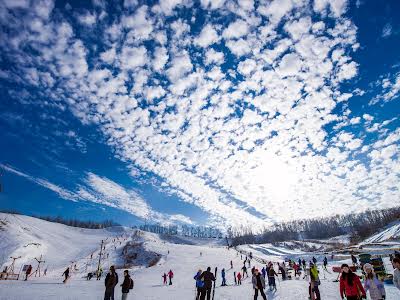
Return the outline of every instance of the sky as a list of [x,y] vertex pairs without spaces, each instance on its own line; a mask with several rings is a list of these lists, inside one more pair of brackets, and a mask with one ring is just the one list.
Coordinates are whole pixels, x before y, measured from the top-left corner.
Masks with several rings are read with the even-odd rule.
[[398,205],[400,197],[400,104],[400,1],[346,0],[270,0],[266,1],[200,0],[120,1],[0,0],[0,182],[0,209],[16,210],[26,214],[63,216],[69,218],[100,220],[109,219],[124,225],[149,223],[201,225],[223,228],[244,226],[258,229],[279,222],[388,208]]

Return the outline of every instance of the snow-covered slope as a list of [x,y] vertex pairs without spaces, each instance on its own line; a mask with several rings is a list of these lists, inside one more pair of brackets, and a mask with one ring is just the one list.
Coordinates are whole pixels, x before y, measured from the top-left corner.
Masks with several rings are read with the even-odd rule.
[[[246,278],[240,287],[233,284],[233,273],[240,271],[243,264],[239,253],[221,245],[221,241],[184,238],[168,238],[158,235],[121,227],[104,230],[94,230],[74,228],[29,217],[16,215],[0,214],[1,225],[0,234],[0,258],[9,266],[9,256],[23,256],[16,264],[16,269],[20,270],[21,264],[30,263],[36,266],[34,259],[42,254],[50,271],[46,277],[37,277],[31,276],[28,281],[0,280],[0,299],[14,300],[19,299],[39,300],[44,299],[71,300],[80,299],[102,299],[104,292],[104,277],[99,281],[85,279],[86,267],[88,271],[93,271],[97,263],[100,240],[105,240],[105,254],[109,257],[101,262],[105,271],[113,264],[120,267],[117,271],[121,281],[124,259],[124,249],[128,249],[129,256],[134,250],[146,263],[137,262],[128,268],[135,282],[135,287],[130,294],[129,299],[154,300],[158,299],[167,300],[193,299],[195,293],[193,276],[198,269],[204,270],[209,266],[213,269],[217,266],[219,271],[225,267],[228,286],[221,287],[221,273],[218,272],[215,299],[220,300],[252,299],[253,291],[250,278]],[[304,279],[277,281],[278,291],[267,293],[268,299],[283,300],[308,299],[308,281]],[[251,250],[254,255],[262,255],[273,261],[281,261],[286,257],[308,257],[312,254],[266,244],[264,245],[244,245],[243,249]],[[339,300],[338,283],[332,281],[338,275],[323,272],[321,268],[321,299]],[[62,284],[62,270],[72,264],[77,266],[67,284]],[[173,285],[163,285],[161,275],[170,270],[174,272]],[[396,299],[396,290],[387,286],[387,299]],[[148,267],[147,261],[148,255],[158,258],[153,267]],[[116,300],[121,298],[121,290],[118,284],[115,292]],[[261,270],[262,264],[254,259],[251,263]],[[339,264],[342,262],[330,262],[330,264]],[[131,249],[126,245],[135,245]],[[93,260],[89,259],[93,252]],[[230,269],[230,261],[234,263]]]
[[400,220],[396,222],[395,222],[390,225],[385,229],[378,233],[370,237],[363,242],[363,244],[374,243],[384,242],[387,241],[400,240]]

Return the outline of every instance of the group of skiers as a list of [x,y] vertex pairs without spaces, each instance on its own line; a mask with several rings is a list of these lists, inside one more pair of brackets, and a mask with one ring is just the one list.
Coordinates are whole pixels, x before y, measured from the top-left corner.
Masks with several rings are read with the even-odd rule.
[[169,283],[168,284],[171,285],[172,285],[172,280],[174,276],[174,274],[172,270],[170,269],[168,273],[164,273],[162,276],[163,280],[163,284],[166,285],[167,285],[167,277],[169,279]]

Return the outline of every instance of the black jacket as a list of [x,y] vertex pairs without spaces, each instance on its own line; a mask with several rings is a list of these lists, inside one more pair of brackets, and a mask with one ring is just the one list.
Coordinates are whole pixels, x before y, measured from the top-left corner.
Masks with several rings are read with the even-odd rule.
[[214,274],[209,271],[205,271],[201,274],[200,279],[200,280],[204,278],[204,286],[207,288],[211,288],[212,286],[212,281],[214,281],[216,280],[214,276]]
[[114,276],[109,273],[108,273],[105,279],[105,285],[107,289],[112,288],[114,288],[118,283],[118,274],[116,273],[114,273]]
[[124,275],[124,280],[121,286],[122,286],[122,293],[129,293],[130,287],[130,283],[131,279],[129,275],[125,276]]

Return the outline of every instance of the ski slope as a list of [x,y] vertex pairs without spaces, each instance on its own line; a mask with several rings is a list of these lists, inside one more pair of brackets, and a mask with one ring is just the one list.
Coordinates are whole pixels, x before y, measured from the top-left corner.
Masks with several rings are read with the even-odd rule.
[[374,243],[384,242],[387,241],[400,240],[400,221],[398,221],[390,225],[385,229],[378,233],[370,237],[363,242],[363,244]]
[[[101,281],[85,280],[86,270],[95,270],[96,264],[87,263],[92,252],[97,259],[101,239],[106,240],[105,246],[108,257],[102,263],[105,271],[113,264],[117,265],[122,263],[122,250],[125,244],[130,242],[141,243],[142,251],[150,253],[158,253],[161,257],[156,265],[148,268],[145,261],[138,261],[137,265],[129,268],[135,282],[135,287],[127,298],[144,300],[157,299],[167,300],[194,299],[195,290],[193,277],[199,268],[203,270],[207,267],[218,267],[217,284],[215,295],[215,300],[245,300],[254,299],[250,278],[245,279],[240,287],[233,285],[233,271],[239,271],[243,263],[238,252],[228,249],[215,240],[180,238],[165,238],[154,234],[142,232],[138,234],[132,229],[120,227],[103,230],[93,230],[74,228],[28,217],[0,214],[0,221],[7,220],[0,230],[0,252],[3,263],[10,264],[9,256],[23,256],[17,263],[16,270],[24,263],[31,263],[35,269],[34,257],[42,254],[49,271],[46,277],[32,277],[27,281],[0,281],[0,300],[27,299],[31,300],[52,299],[70,300],[79,299],[102,299],[104,292],[104,275]],[[283,300],[291,300],[308,299],[308,282],[304,279],[277,281],[277,292],[267,292],[268,299]],[[298,256],[308,255],[305,253],[265,244],[256,249],[255,245],[242,246],[257,252],[280,261],[289,255]],[[338,283],[333,282],[337,274],[324,273],[321,268],[321,295],[324,300],[340,299],[338,291]],[[63,284],[61,274],[67,266],[71,265],[71,260],[77,267],[68,283]],[[171,269],[174,273],[173,286],[162,285],[162,274]],[[388,299],[399,299],[400,293],[391,286],[387,286]],[[220,269],[226,268],[227,287],[221,287]],[[117,286],[115,294],[118,300],[121,296],[121,287]],[[117,269],[121,282],[123,269]],[[261,265],[253,259],[257,268],[262,269]],[[233,261],[234,268],[230,269],[230,260]],[[33,247],[30,243],[41,244]]]

